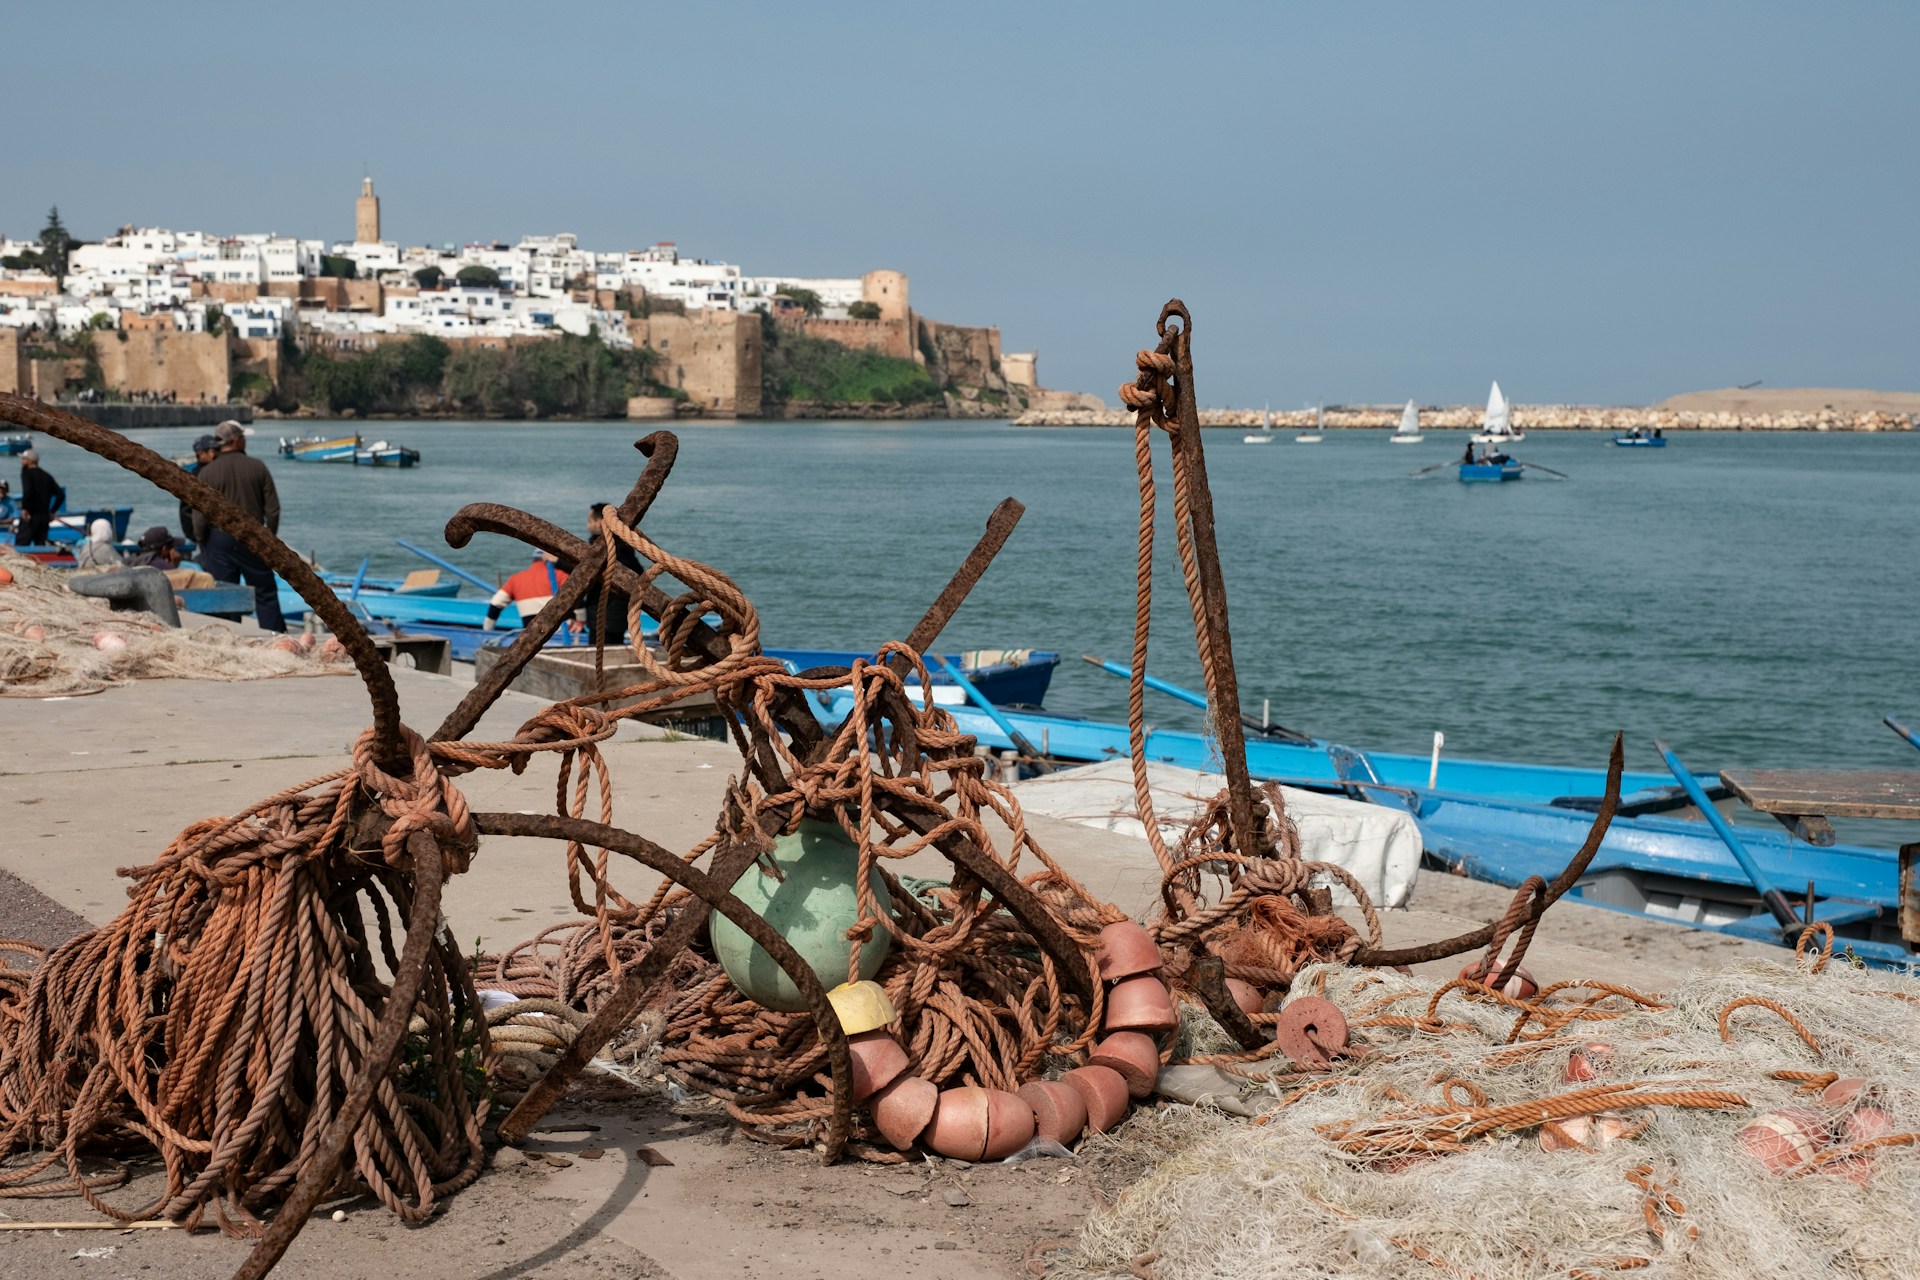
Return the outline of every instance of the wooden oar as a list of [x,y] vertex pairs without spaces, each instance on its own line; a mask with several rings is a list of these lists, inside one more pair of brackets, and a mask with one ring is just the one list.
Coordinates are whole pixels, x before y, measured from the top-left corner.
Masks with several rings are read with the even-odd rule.
[[1459,460],[1453,460],[1424,467],[1411,473],[1411,477],[1418,477],[1452,467],[1460,465]]
[[[1309,736],[1279,725],[1271,724],[1242,713],[1239,720],[1244,727],[1268,737],[1305,744],[1313,744],[1316,740]],[[1204,709],[1208,706],[1205,696],[1154,676],[1147,674],[1142,677],[1144,686]],[[1083,661],[1122,678],[1131,679],[1132,670],[1125,665],[1100,659],[1091,655],[1083,655]]]
[[1523,468],[1541,471],[1560,479],[1565,480],[1570,478],[1565,474],[1546,467],[1535,464],[1520,462],[1520,464]]
[[1920,733],[1889,714],[1883,718],[1883,722],[1892,730],[1918,749],[1920,749]]

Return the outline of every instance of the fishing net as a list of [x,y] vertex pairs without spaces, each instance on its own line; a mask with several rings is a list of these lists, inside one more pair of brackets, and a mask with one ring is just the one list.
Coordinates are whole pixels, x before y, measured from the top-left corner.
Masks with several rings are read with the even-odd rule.
[[1566,984],[1527,1001],[1508,1000],[1481,987],[1327,965],[1303,970],[1295,991],[1319,991],[1342,1007],[1371,1054],[1330,1074],[1295,1074],[1269,1063],[1239,1067],[1246,1094],[1271,1108],[1252,1122],[1199,1106],[1139,1114],[1112,1142],[1112,1152],[1154,1167],[1085,1225],[1077,1250],[1049,1275],[1126,1272],[1168,1280],[1294,1276],[1518,1277],[1638,1274],[1706,1278],[1915,1275],[1914,1226],[1920,1207],[1920,1001],[1909,979],[1809,957],[1795,964],[1756,960],[1698,974],[1660,998],[1598,984]]
[[131,680],[169,678],[239,681],[298,675],[341,674],[350,669],[340,646],[306,635],[245,637],[233,626],[218,622],[189,629],[170,627],[147,612],[112,612],[105,601],[78,595],[66,589],[71,573],[50,569],[16,552],[0,549],[0,565],[13,575],[12,583],[0,588],[0,696],[26,698],[85,695]]

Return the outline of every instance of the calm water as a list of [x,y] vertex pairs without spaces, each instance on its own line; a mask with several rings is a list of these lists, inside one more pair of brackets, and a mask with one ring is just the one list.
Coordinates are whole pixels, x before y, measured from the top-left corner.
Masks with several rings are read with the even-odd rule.
[[[1697,765],[1915,766],[1920,757],[1877,722],[1886,711],[1920,718],[1912,665],[1920,629],[1920,562],[1915,555],[1920,436],[1684,434],[1663,451],[1619,450],[1594,433],[1537,433],[1515,452],[1573,478],[1474,487],[1409,472],[1460,455],[1463,435],[1436,431],[1419,447],[1388,447],[1384,433],[1330,432],[1324,444],[1248,446],[1226,431],[1207,436],[1243,697],[1255,715],[1265,697],[1279,722],[1359,744],[1424,752],[1439,728],[1454,753],[1601,765],[1611,731],[1627,730],[1631,764],[1658,768],[1650,740],[1660,734]],[[846,648],[904,635],[977,537],[993,504],[1008,494],[1027,504],[1026,519],[944,639],[949,645],[1046,647],[1066,654],[1048,703],[1063,712],[1122,718],[1125,683],[1074,660],[1088,652],[1124,661],[1130,648],[1136,507],[1130,431],[1018,430],[1002,424],[745,424],[683,426],[681,460],[646,526],[663,544],[729,572],[758,604],[769,643]],[[444,520],[466,500],[502,500],[580,530],[590,499],[619,500],[640,468],[631,425],[376,423],[375,428],[424,451],[424,466],[404,473],[276,462],[288,542],[343,570],[369,555],[377,573],[420,567],[394,537],[441,549]],[[42,437],[43,461],[79,501],[135,502],[134,527],[177,522],[172,501],[110,465]],[[1168,533],[1158,588],[1152,671],[1190,687],[1200,684]],[[489,578],[525,565],[518,545],[485,536],[455,558]],[[1194,727],[1198,712],[1149,694],[1155,724]],[[194,430],[142,432],[138,439],[165,454],[184,454]],[[277,424],[265,423],[254,450],[271,460]]]

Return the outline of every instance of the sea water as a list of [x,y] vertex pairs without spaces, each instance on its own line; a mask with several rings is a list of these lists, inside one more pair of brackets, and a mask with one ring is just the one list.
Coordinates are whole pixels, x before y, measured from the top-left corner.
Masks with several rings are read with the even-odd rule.
[[[1429,431],[1422,447],[1389,447],[1386,433],[1328,431],[1324,444],[1243,445],[1240,431],[1208,431],[1206,444],[1243,706],[1252,714],[1353,745],[1424,753],[1443,730],[1447,753],[1601,766],[1614,730],[1626,731],[1630,766],[1657,769],[1656,734],[1695,766],[1920,767],[1920,755],[1878,723],[1888,711],[1920,721],[1915,665],[1920,626],[1920,435],[1675,434],[1665,450],[1614,449],[1603,432],[1534,433],[1512,451],[1569,479],[1531,470],[1522,483],[1460,485],[1449,467],[1416,479],[1415,469],[1458,458],[1465,434]],[[644,527],[662,545],[727,572],[758,606],[767,644],[855,649],[905,635],[977,539],[995,503],[1011,495],[1027,506],[1018,530],[943,637],[943,648],[1029,647],[1063,654],[1047,705],[1060,713],[1122,719],[1126,684],[1077,660],[1085,652],[1125,663],[1131,650],[1138,502],[1131,430],[1017,429],[1002,423],[679,423],[680,459]],[[393,540],[436,548],[490,581],[528,562],[519,544],[489,534],[454,552],[443,541],[445,520],[467,501],[507,502],[584,534],[587,502],[620,500],[640,470],[642,424],[373,422],[360,429],[420,448],[425,462],[409,471],[294,463],[274,455],[281,424],[262,422],[250,448],[273,466],[283,505],[282,537],[330,568],[396,575],[424,565]],[[40,436],[43,461],[79,504],[135,503],[132,530],[178,522],[173,500],[109,464]],[[1191,688],[1201,682],[1171,536],[1172,493],[1163,489],[1150,671]],[[1147,715],[1155,726],[1198,728],[1198,711],[1150,692]],[[138,432],[161,454],[184,454],[195,430]],[[303,422],[300,431],[351,432],[355,424]]]

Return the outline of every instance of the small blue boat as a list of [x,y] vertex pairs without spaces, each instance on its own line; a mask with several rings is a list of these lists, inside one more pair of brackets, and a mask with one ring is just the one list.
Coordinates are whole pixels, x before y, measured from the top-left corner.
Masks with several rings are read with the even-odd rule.
[[[1793,940],[1767,907],[1761,893],[1726,843],[1708,823],[1668,817],[1616,817],[1590,866],[1566,895],[1571,901],[1776,945]],[[1418,824],[1427,854],[1471,877],[1514,888],[1536,875],[1551,881],[1571,860],[1586,839],[1593,816],[1568,809],[1435,791],[1361,785],[1356,789],[1375,802],[1407,810]],[[1741,826],[1736,838],[1768,886],[1788,895],[1799,909],[1811,887],[1813,920],[1833,925],[1841,945],[1872,964],[1898,966],[1916,960],[1897,930],[1899,863],[1894,851],[1838,844],[1822,848],[1796,840],[1783,830]]]
[[418,465],[422,457],[418,450],[381,440],[356,447],[352,460],[357,466],[370,466],[408,468]]
[[[941,655],[997,707],[1041,707],[1061,656],[1055,652],[1027,650],[982,649]],[[810,650],[768,648],[762,651],[768,656],[789,664],[795,672],[818,667],[848,667],[857,658],[872,661],[873,652]],[[937,705],[955,707],[967,705],[967,693],[930,654],[927,660]],[[909,683],[908,696],[920,700],[919,686]]]
[[[1486,760],[1379,752],[1366,754],[1378,782],[1397,787],[1426,790],[1430,779],[1449,792],[1552,807],[1575,815],[1592,814],[1605,790],[1605,771],[1596,769]],[[960,731],[974,736],[979,744],[1001,750],[1019,748],[999,724],[1001,720],[1052,760],[1079,762],[1101,761],[1130,754],[1127,725],[1017,710],[1000,712],[997,720],[974,708],[948,707]],[[1341,787],[1346,781],[1329,754],[1343,750],[1327,740],[1277,741],[1249,733],[1245,745],[1251,775],[1307,787]],[[1211,772],[1219,771],[1217,740],[1191,731],[1152,729],[1144,739],[1147,760]],[[1622,811],[1648,814],[1685,807],[1691,802],[1668,773],[1628,771],[1622,779]],[[817,718],[830,730],[843,722],[853,703],[846,691],[807,695]],[[1693,775],[1711,795],[1727,794],[1716,774]]]
[[[435,570],[422,570],[403,578],[367,577],[360,580],[361,588],[396,594],[426,597],[452,597],[458,594],[460,582],[442,580]],[[356,574],[324,570],[318,575],[328,586],[353,588]]]
[[28,451],[33,447],[32,436],[24,433],[0,437],[0,454],[9,455],[18,455]]
[[1523,478],[1523,468],[1521,463],[1510,458],[1499,461],[1490,461],[1458,464],[1458,479],[1463,483],[1474,483],[1516,481]]
[[1664,448],[1668,442],[1658,429],[1651,431],[1641,428],[1634,428],[1627,432],[1612,434],[1612,444],[1619,447],[1652,448]]
[[353,462],[360,443],[360,436],[332,437],[309,435],[290,438],[282,437],[279,442],[279,452],[282,457],[295,461],[310,462]]

